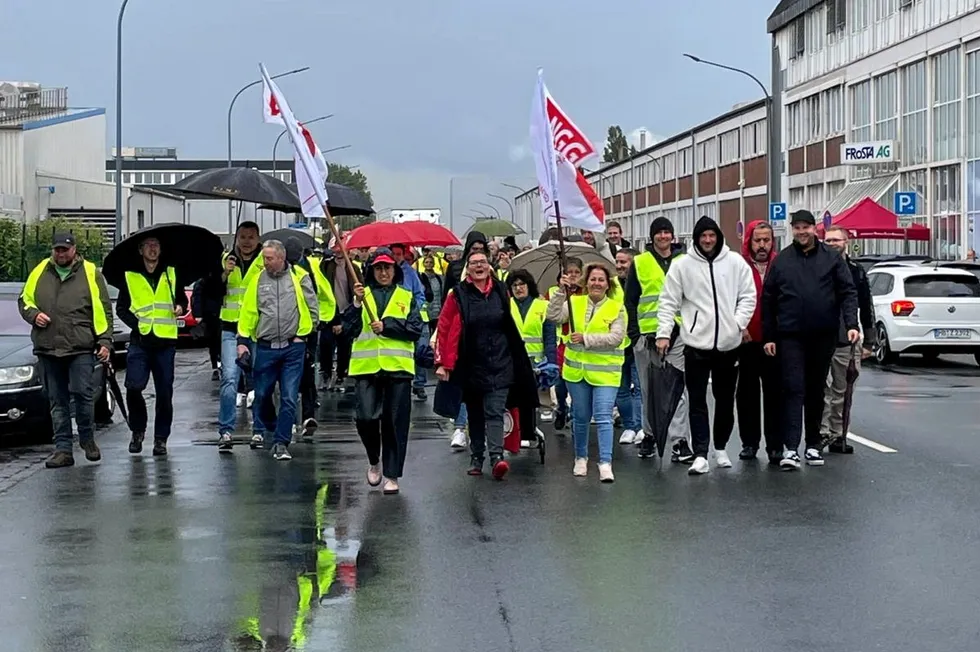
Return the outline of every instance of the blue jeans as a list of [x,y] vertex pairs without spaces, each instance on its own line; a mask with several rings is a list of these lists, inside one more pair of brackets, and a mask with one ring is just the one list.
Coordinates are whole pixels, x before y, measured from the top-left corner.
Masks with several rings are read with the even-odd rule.
[[468,413],[467,408],[465,402],[460,404],[460,408],[457,416],[454,422],[454,428],[459,429],[464,429],[467,425],[468,417]]
[[[425,388],[427,381],[427,370],[419,365],[416,365],[416,370],[413,382],[413,388]],[[423,323],[421,336],[416,344],[416,352],[420,346],[428,343],[430,335],[427,324]]]
[[271,421],[271,415],[264,415],[262,410],[256,410],[256,417],[260,422],[260,429],[256,432],[275,433],[274,444],[289,444],[292,438],[292,427],[296,419],[296,412],[300,383],[303,375],[305,351],[306,346],[304,342],[293,342],[284,348],[276,349],[261,345],[256,346],[253,367],[253,375],[255,390],[255,398],[253,407],[271,404],[273,391],[278,381],[280,388],[280,398],[279,413],[275,423],[264,422]]
[[166,441],[170,436],[173,418],[173,399],[176,346],[151,346],[147,347],[131,342],[127,352],[127,365],[125,383],[130,428],[133,433],[146,433],[148,422],[147,406],[143,394],[152,375],[155,397],[155,414],[153,439]]
[[94,411],[96,390],[103,377],[101,369],[96,369],[96,360],[94,355],[89,352],[76,355],[57,357],[42,354],[38,355],[42,386],[49,403],[55,448],[57,450],[71,453],[73,448],[73,438],[71,418],[73,405],[80,444],[94,440]]
[[642,416],[643,412],[641,387],[635,357],[628,356],[624,362],[621,384],[616,398],[616,402],[625,430],[642,431]]
[[[237,363],[237,334],[232,332],[221,331],[221,351],[222,375],[220,389],[218,425],[219,433],[231,433],[235,430],[237,413],[236,401],[241,370]],[[255,401],[252,408],[253,418],[253,429],[255,433],[261,433],[260,425],[258,414],[260,403]],[[254,345],[252,345],[253,365],[255,352]]]
[[599,453],[599,463],[611,463],[613,448],[613,422],[612,413],[619,387],[599,387],[593,386],[584,381],[578,382],[565,382],[572,399],[572,432],[576,458],[587,458],[590,426],[593,416],[596,422]]

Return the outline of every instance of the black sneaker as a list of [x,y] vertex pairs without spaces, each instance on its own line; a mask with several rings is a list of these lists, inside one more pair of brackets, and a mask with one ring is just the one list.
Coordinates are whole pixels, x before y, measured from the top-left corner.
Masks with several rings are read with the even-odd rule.
[[341,377],[336,378],[333,386],[332,391],[339,393],[343,393],[345,391],[345,387],[346,383],[345,378]]
[[815,448],[806,448],[804,457],[808,466],[823,466],[825,462],[819,450]]
[[781,461],[783,458],[782,452],[773,450],[767,452],[769,462],[768,462],[770,466],[774,466],[776,467],[780,466]]
[[784,471],[792,471],[799,470],[801,467],[800,457],[796,451],[786,451],[783,455],[780,464],[780,468]]
[[98,462],[102,458],[100,449],[93,438],[84,442],[80,442],[80,446],[85,454],[86,460],[93,462]]
[[278,461],[288,461],[292,459],[287,446],[284,444],[278,443],[273,445],[271,452],[274,459]]
[[692,464],[695,458],[694,454],[686,440],[682,439],[675,442],[672,447],[671,463]]
[[757,458],[758,449],[754,447],[749,446],[745,446],[741,451],[738,456],[740,460],[752,460]]
[[167,456],[167,449],[166,440],[160,439],[155,439],[152,451],[152,456]]
[[413,394],[416,400],[423,401],[427,400],[427,394],[425,388],[419,387],[415,387],[417,388],[413,388]]
[[216,369],[215,368],[212,372],[212,381],[216,381],[220,380],[220,370]]
[[142,451],[142,447],[145,433],[141,432],[133,432],[128,449],[129,453],[134,454],[140,454]]
[[471,456],[471,461],[467,471],[467,474],[471,476],[480,476],[483,472],[484,458],[477,456]]
[[638,457],[645,459],[652,458],[656,455],[656,444],[655,439],[651,436],[647,436],[642,439],[638,447]]
[[563,430],[566,426],[568,417],[567,412],[556,411],[554,414],[553,426],[555,430]]
[[854,453],[854,448],[843,440],[843,438],[839,438],[832,441],[828,446],[828,452],[838,454],[847,454],[849,455]]

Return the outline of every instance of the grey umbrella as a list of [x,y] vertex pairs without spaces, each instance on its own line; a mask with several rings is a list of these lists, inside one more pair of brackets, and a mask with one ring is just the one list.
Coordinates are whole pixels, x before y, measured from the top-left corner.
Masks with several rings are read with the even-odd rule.
[[272,176],[251,168],[239,167],[207,169],[189,176],[172,186],[172,190],[183,194],[204,197],[219,198],[259,204],[271,209],[291,212],[300,204],[297,195],[286,183]]

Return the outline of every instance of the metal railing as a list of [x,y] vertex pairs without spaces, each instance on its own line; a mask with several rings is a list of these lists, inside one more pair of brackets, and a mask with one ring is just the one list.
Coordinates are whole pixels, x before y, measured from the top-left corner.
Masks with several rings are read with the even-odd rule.
[[17,88],[0,84],[0,123],[8,123],[22,121],[26,119],[65,111],[68,109],[67,88]]

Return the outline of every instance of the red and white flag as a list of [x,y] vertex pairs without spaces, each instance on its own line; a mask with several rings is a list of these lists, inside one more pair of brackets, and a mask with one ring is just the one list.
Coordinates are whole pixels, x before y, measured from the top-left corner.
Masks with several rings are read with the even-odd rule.
[[323,207],[329,201],[325,186],[328,173],[328,167],[309,130],[296,120],[279,88],[270,77],[264,65],[259,64],[263,80],[263,113],[265,122],[284,126],[294,149],[294,165],[297,188],[303,215],[308,218],[325,218]]
[[548,92],[543,79],[543,71],[539,69],[537,85],[532,104],[530,134],[543,212],[549,222],[556,222],[556,207],[560,212],[563,226],[595,231],[604,231],[604,211],[602,202],[576,165],[596,154],[594,146],[564,113]]

